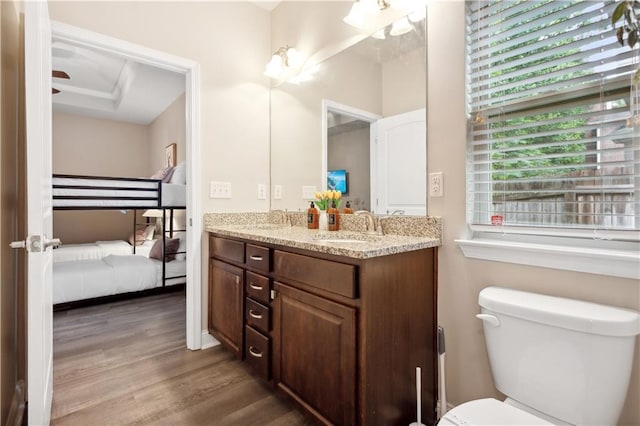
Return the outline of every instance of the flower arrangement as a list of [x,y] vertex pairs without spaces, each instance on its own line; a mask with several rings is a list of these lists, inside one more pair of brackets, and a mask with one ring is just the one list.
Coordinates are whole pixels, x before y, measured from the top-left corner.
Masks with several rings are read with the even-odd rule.
[[317,207],[321,210],[325,211],[331,206],[331,202],[335,201],[337,209],[339,208],[342,202],[341,198],[342,194],[340,191],[330,190],[326,190],[322,192],[316,192],[315,195],[316,200],[315,203]]

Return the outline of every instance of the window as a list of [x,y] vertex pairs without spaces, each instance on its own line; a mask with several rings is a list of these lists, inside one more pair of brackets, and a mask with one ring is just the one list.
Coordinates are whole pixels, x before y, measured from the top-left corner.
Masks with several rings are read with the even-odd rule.
[[634,106],[631,88],[632,76],[638,64],[637,51],[618,45],[610,16],[616,6],[610,1],[581,1],[467,0],[467,59],[469,126],[467,186],[468,190],[467,219],[476,232],[496,232],[522,235],[600,238],[625,241],[637,241],[640,228],[640,140],[637,136],[640,126],[632,119]]

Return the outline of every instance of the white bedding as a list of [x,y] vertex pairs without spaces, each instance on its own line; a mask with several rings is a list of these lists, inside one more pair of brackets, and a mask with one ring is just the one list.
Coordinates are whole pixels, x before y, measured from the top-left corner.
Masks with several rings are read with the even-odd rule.
[[[101,259],[88,259],[54,263],[53,268],[53,303],[57,304],[99,297],[143,290],[162,286],[162,262],[142,256],[129,256],[109,255]],[[172,261],[166,263],[166,277],[186,275],[186,261]],[[186,282],[185,278],[167,279],[166,286]]]
[[[53,250],[53,263],[79,260],[96,259],[100,259],[111,254],[116,255],[128,255],[132,254],[132,247],[128,242],[121,240],[116,240],[112,241],[97,241],[94,243],[72,244],[64,244]],[[137,246],[136,252],[139,250]]]

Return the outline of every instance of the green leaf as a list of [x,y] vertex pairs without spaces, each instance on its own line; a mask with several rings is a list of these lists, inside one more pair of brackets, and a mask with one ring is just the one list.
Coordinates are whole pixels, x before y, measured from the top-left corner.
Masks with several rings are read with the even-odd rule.
[[634,30],[630,32],[629,32],[627,41],[630,48],[633,48],[635,45],[637,41],[637,32],[638,31]]
[[624,13],[627,9],[627,5],[625,1],[621,1],[616,7],[612,16],[612,26],[615,26],[615,23],[622,17]]
[[634,76],[633,80],[635,85],[637,85],[640,78],[640,68],[638,68],[635,73]]

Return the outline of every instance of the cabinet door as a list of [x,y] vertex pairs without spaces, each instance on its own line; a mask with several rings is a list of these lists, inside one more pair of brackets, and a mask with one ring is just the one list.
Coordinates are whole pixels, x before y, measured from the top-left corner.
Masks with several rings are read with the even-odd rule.
[[274,301],[273,358],[273,374],[275,384],[295,399],[313,414],[321,417],[322,421],[334,424],[350,425],[355,423],[355,408],[356,372],[355,368],[356,352],[355,309],[338,304],[280,283],[274,283],[276,294]]
[[244,287],[243,270],[234,266],[215,260],[210,260],[209,269],[209,321],[208,325],[210,333],[223,344],[234,352],[238,358],[242,358],[243,350],[243,325],[244,311],[243,306],[244,298],[243,291]]

